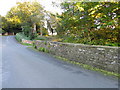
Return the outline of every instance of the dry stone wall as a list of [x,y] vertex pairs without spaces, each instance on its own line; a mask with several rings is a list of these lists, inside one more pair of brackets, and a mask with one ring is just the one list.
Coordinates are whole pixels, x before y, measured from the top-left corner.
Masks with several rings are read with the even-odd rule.
[[103,46],[87,45],[81,44],[65,43],[59,42],[43,41],[37,40],[33,42],[35,43],[34,44],[37,49],[42,48],[46,48],[44,49],[50,50],[48,51],[52,54],[66,58],[72,61],[81,62],[79,63],[90,65],[97,68],[105,70],[112,72],[118,73],[118,68],[120,65],[118,61],[119,60],[120,60],[119,58],[118,60],[118,52],[119,48],[117,47]]

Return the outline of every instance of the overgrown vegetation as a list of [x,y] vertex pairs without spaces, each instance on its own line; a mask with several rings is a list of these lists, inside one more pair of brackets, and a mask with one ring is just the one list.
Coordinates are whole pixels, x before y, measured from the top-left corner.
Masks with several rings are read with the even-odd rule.
[[31,40],[22,33],[17,33],[15,38],[20,42],[23,40],[21,39],[29,40]]
[[119,37],[119,32],[120,26],[118,25],[119,23],[119,19],[120,12],[119,11],[120,7],[118,7],[119,3],[120,2],[86,2],[82,1],[84,2],[63,2],[61,5],[61,6],[64,11],[62,14],[63,15],[57,15],[57,16],[59,20],[57,23],[58,23],[58,26],[56,27],[57,33],[58,31],[58,36],[64,40],[61,41],[66,42],[79,43],[95,45],[101,45],[116,46],[120,46],[120,42],[118,41]]

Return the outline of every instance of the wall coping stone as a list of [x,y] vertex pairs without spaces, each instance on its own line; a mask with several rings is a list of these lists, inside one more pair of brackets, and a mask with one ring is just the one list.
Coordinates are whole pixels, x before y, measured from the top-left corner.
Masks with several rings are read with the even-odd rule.
[[87,47],[100,48],[107,48],[120,49],[120,47],[114,46],[108,46],[96,45],[90,45],[84,44],[72,43],[68,43],[60,42],[48,41],[37,40],[35,41],[42,42],[50,42],[56,44],[63,44],[75,46],[80,46]]

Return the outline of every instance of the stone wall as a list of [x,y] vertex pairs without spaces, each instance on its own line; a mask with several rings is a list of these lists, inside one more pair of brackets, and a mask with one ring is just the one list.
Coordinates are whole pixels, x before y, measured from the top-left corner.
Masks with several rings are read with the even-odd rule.
[[118,62],[118,49],[120,48],[116,47],[104,46],[86,45],[80,44],[66,43],[56,42],[44,41],[36,40],[34,43],[34,44],[37,49],[41,48],[41,47],[46,49],[50,51],[50,53],[55,55],[63,57],[73,61],[80,62],[80,63],[90,65],[97,68],[105,70],[112,72],[118,73],[118,66],[120,66],[120,64]]
[[23,43],[32,44],[33,42],[34,41],[22,39],[21,42]]

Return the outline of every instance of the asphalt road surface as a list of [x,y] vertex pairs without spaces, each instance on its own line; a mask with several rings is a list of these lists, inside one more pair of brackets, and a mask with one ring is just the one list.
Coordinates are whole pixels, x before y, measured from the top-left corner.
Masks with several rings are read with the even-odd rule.
[[4,36],[2,37],[2,42],[0,42],[0,46],[2,46],[1,50],[2,48],[2,67],[3,65],[2,72],[2,87],[5,88],[118,88],[118,80],[112,77],[106,76],[105,76],[102,74],[92,71],[84,69],[79,67],[59,60],[48,54],[47,54],[40,52],[35,51],[20,44],[15,40],[14,36]]

